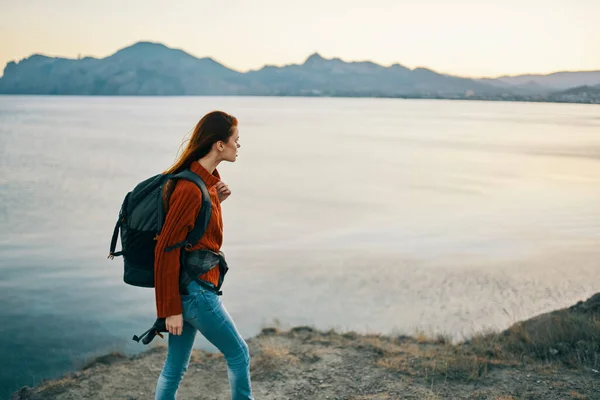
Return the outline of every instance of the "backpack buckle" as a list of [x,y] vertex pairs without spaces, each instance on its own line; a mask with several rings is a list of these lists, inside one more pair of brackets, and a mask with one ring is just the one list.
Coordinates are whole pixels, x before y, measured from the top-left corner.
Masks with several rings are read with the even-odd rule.
[[192,247],[192,244],[191,243],[187,243],[185,246],[185,248],[187,251],[191,251]]

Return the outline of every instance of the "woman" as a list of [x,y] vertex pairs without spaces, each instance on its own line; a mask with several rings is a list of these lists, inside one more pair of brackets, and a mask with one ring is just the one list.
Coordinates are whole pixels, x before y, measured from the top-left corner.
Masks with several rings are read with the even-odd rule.
[[189,168],[206,183],[212,206],[211,217],[204,235],[199,242],[185,249],[178,248],[172,251],[166,251],[168,247],[183,241],[194,225],[202,204],[201,190],[193,182],[182,179],[165,186],[163,198],[167,211],[166,218],[155,248],[155,291],[158,318],[166,318],[166,327],[169,332],[168,353],[156,387],[156,400],[174,399],[180,382],[187,368],[197,330],[222,352],[226,360],[232,399],[252,399],[249,369],[250,359],[247,344],[240,335],[219,297],[219,290],[227,270],[223,257],[217,257],[209,271],[190,279],[180,288],[181,278],[180,273],[186,269],[181,264],[180,251],[213,254],[218,254],[222,244],[223,224],[220,204],[230,196],[230,190],[220,179],[216,168],[222,161],[235,162],[240,145],[236,118],[223,112],[216,111],[206,115],[199,121],[185,150],[176,162],[166,173],[177,173]]

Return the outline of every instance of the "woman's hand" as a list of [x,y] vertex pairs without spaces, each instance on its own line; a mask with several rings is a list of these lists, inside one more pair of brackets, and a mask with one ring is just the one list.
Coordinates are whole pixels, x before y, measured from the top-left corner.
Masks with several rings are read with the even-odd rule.
[[225,201],[231,194],[231,192],[227,185],[221,181],[217,183],[216,187],[218,195],[218,197],[220,201],[221,202]]
[[168,316],[165,321],[166,327],[170,334],[176,335],[180,335],[182,334],[183,324],[183,319],[182,314],[180,314],[176,315]]

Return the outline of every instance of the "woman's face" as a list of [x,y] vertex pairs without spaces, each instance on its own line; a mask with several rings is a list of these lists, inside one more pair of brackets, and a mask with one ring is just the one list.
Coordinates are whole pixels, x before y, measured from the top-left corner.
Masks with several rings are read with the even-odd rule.
[[235,162],[238,154],[238,150],[241,146],[239,143],[239,132],[237,127],[233,127],[233,132],[228,141],[228,142],[224,144],[224,148],[221,154],[222,158],[227,161]]

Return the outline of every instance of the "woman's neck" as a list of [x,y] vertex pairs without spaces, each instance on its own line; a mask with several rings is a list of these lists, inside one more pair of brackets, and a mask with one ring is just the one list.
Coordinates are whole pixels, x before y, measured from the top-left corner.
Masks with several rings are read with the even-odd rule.
[[201,166],[205,168],[208,172],[212,174],[219,164],[221,162],[216,157],[209,153],[208,155],[198,160]]

